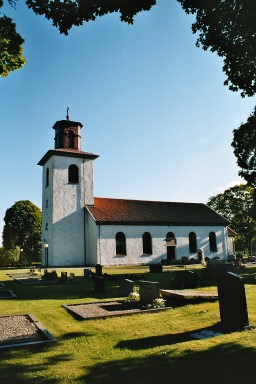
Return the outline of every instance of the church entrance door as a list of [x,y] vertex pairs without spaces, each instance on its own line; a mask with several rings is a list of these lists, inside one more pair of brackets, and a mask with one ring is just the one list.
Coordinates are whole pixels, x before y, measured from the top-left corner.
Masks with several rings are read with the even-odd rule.
[[167,246],[167,260],[175,260],[175,248],[177,247],[173,246]]

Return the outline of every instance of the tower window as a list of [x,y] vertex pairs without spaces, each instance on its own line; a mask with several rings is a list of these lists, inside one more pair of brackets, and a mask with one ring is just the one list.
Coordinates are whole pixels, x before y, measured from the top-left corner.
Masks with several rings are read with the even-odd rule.
[[217,247],[216,234],[214,232],[210,232],[209,235],[209,239],[210,251],[213,252],[217,252]]
[[150,233],[149,232],[145,232],[142,237],[143,247],[143,254],[150,254],[151,256],[152,252],[152,238]]
[[190,232],[189,235],[189,252],[192,253],[196,253],[197,251],[197,238],[195,233],[194,232]]
[[116,235],[116,254],[119,255],[126,255],[126,238],[124,233],[120,232],[119,231]]
[[73,164],[69,166],[68,171],[68,182],[71,183],[78,183],[79,181],[79,170],[77,166]]
[[49,168],[46,168],[46,178],[45,187],[48,187],[49,185]]

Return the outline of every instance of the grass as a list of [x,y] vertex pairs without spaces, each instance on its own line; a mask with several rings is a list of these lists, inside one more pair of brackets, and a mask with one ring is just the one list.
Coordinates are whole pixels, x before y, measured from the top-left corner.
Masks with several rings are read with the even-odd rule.
[[[118,297],[118,281],[108,281],[106,293],[94,295],[91,291],[91,281],[84,281],[82,269],[64,269],[77,274],[73,285],[43,286],[28,287],[15,282],[6,275],[7,270],[0,270],[0,282],[3,282],[18,295],[17,299],[0,301],[0,315],[4,315],[32,313],[58,340],[57,346],[50,349],[40,350],[20,349],[1,353],[0,375],[2,383],[54,383],[121,384],[180,383],[228,383],[233,377],[233,382],[251,383],[255,381],[256,330],[232,333],[205,340],[193,340],[190,335],[192,332],[209,327],[214,327],[219,320],[219,310],[218,303],[206,303],[176,308],[158,313],[138,314],[133,316],[110,318],[101,320],[79,321],[75,319],[63,308],[61,304],[87,302]],[[133,273],[144,274],[144,280],[160,281],[161,288],[169,288],[174,270],[170,267],[165,267],[166,274],[148,274],[148,267],[115,268],[104,268],[103,272],[111,274]],[[246,284],[247,301],[250,323],[256,326],[256,310],[255,306],[256,288],[255,276],[256,268],[246,268],[240,272],[244,277]],[[202,289],[217,290],[212,282],[207,288],[207,283],[203,282]],[[62,269],[57,269],[59,276]]]

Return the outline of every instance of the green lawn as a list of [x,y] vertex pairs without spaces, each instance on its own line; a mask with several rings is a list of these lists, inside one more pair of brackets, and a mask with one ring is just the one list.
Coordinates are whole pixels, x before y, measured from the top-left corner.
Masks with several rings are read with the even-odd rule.
[[[118,297],[118,281],[107,281],[107,292],[101,295],[91,293],[91,281],[84,281],[82,269],[64,269],[76,273],[76,279],[73,285],[44,286],[28,287],[15,282],[7,276],[7,270],[0,270],[0,282],[3,282],[18,295],[17,299],[0,301],[0,315],[32,313],[58,339],[57,347],[41,350],[24,349],[1,352],[0,376],[2,383],[81,383],[96,384],[100,383],[125,384],[172,383],[183,384],[210,383],[220,384],[229,382],[254,383],[256,375],[256,330],[232,333],[205,340],[194,340],[190,337],[191,332],[216,325],[219,320],[219,310],[218,303],[206,303],[176,308],[158,313],[140,314],[131,316],[110,318],[103,320],[79,321],[75,319],[63,308],[61,304],[87,302]],[[167,266],[164,274],[148,274],[148,267],[115,268],[104,268],[103,272],[111,274],[134,273],[145,274],[143,280],[160,281],[161,288],[170,288],[170,281],[174,270]],[[256,326],[256,283],[254,279],[256,268],[247,268],[241,271],[245,278],[248,308],[250,323]],[[202,289],[217,290],[214,285],[209,286],[204,282]],[[61,270],[57,269],[59,276]]]

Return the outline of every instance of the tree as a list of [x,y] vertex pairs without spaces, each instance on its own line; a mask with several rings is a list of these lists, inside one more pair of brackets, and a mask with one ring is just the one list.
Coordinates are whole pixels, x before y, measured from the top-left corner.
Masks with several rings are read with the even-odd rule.
[[252,241],[255,236],[256,222],[251,215],[251,210],[253,206],[253,201],[254,189],[247,185],[241,184],[230,188],[221,193],[209,198],[207,205],[212,209],[228,219],[231,223],[231,228],[237,233],[236,240],[236,246],[237,250],[242,250],[251,254],[251,245]]
[[2,247],[0,247],[0,266],[3,266],[16,265],[19,263],[20,251],[19,247],[17,247],[13,250],[7,250]]
[[[150,10],[151,7],[156,4],[156,0],[27,0],[25,4],[30,8],[38,15],[44,15],[47,19],[52,20],[54,26],[58,28],[61,33],[67,34],[72,26],[78,26],[83,24],[83,22],[94,21],[98,17],[114,12],[119,12],[121,21],[133,24],[135,15],[141,11],[146,10]],[[4,15],[0,19],[0,47],[1,51],[0,66],[0,75],[4,77],[14,70],[20,68],[26,63],[23,54],[22,44],[26,41],[16,32],[16,26],[12,19]],[[7,0],[11,6],[15,6],[17,0]],[[3,0],[0,0],[0,8],[3,7]]]
[[205,50],[209,49],[224,58],[224,63],[223,70],[227,76],[224,84],[229,86],[229,89],[233,91],[241,91],[241,96],[253,96],[256,91],[256,9],[255,2],[251,0],[178,0],[187,14],[195,14],[197,20],[192,25],[192,31],[199,34],[196,45],[201,46]]
[[6,250],[14,250],[16,246],[23,249],[23,255],[30,261],[34,258],[39,258],[41,254],[41,236],[42,216],[41,209],[28,200],[22,200],[17,202],[7,210],[4,218],[5,224],[3,230],[3,245]]
[[248,118],[246,123],[240,125],[240,127],[234,130],[233,135],[234,133],[232,145],[234,149],[234,153],[237,158],[237,165],[241,168],[238,174],[244,178],[247,182],[254,190],[254,196],[253,194],[254,203],[251,212],[252,217],[256,220],[256,107],[255,110]]

